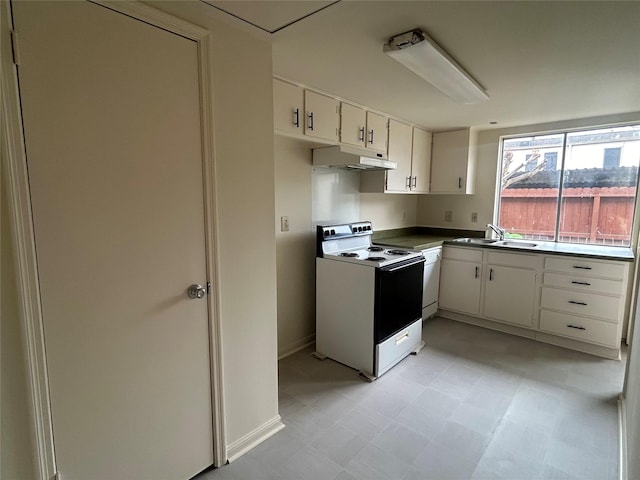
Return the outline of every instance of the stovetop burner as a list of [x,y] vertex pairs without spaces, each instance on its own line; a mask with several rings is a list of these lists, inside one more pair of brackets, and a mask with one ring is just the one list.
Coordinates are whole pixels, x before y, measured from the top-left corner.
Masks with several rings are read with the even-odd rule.
[[386,258],[384,257],[374,256],[370,256],[366,258],[366,260],[373,261],[377,261],[377,262],[386,260]]
[[339,254],[341,255],[339,256],[345,257],[349,257],[351,258],[358,257],[358,254],[354,252],[344,252]]
[[366,249],[369,251],[372,252],[381,252],[385,249],[382,247],[376,246],[372,246]]
[[410,252],[408,252],[404,250],[394,249],[390,249],[392,250],[388,250],[386,253],[390,255],[406,255]]

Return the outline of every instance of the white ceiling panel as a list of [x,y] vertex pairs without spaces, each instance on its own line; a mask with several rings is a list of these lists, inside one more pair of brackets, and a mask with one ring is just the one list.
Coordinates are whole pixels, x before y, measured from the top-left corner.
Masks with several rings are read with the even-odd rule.
[[[198,2],[151,2],[160,9],[198,7],[204,17],[210,12],[245,21],[246,28],[267,35],[272,44],[274,74],[407,120],[436,131],[466,127],[499,128],[640,111],[640,1],[593,0],[567,1],[485,1],[429,0],[253,1],[206,0]],[[458,104],[382,52],[382,46],[390,37],[416,28],[424,30],[488,91],[489,101],[470,105]]]
[[207,4],[234,16],[240,18],[253,25],[268,32],[273,33],[286,26],[320,10],[329,5],[336,2],[335,0],[327,1],[319,1],[315,0],[303,1],[272,1],[266,0],[262,1],[226,0],[222,1],[216,0],[202,0]]

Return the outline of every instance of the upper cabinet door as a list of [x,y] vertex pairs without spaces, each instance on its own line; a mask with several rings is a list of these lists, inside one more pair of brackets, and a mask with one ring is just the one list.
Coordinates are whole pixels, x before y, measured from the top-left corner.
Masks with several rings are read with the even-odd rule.
[[304,111],[303,107],[304,93],[302,88],[275,78],[273,82],[274,104],[274,129],[290,133],[303,133],[304,117]]
[[315,137],[337,143],[339,139],[339,108],[340,102],[336,99],[309,90],[305,90],[304,94],[305,100],[305,117],[304,121],[305,129],[305,135]]
[[368,111],[366,114],[367,125],[366,138],[366,147],[372,150],[383,153],[387,152],[388,120],[385,116]]
[[343,102],[341,105],[341,116],[340,139],[342,143],[361,147],[365,146],[366,128],[366,113],[364,109]]
[[431,164],[431,193],[466,194],[473,194],[475,190],[475,141],[468,129],[433,134],[433,140]]
[[411,162],[411,176],[411,191],[415,193],[428,193],[430,182],[431,156],[432,136],[431,132],[415,127],[413,129],[413,144]]
[[411,172],[412,138],[412,126],[390,119],[389,122],[389,146],[388,159],[397,163],[397,168],[386,172],[387,176],[386,181],[386,192],[406,192],[410,190]]

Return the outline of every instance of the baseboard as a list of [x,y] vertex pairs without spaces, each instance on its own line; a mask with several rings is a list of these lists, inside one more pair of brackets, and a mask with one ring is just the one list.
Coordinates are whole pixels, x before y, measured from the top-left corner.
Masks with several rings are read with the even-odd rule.
[[513,325],[495,322],[481,318],[446,310],[439,310],[437,316],[444,318],[474,325],[498,331],[532,339],[535,339],[535,332],[531,329],[524,328]]
[[296,341],[289,344],[281,349],[278,353],[278,361],[301,350],[315,343],[315,334],[311,334]]
[[623,393],[620,393],[618,398],[619,442],[619,480],[627,480],[628,476],[627,465],[628,467],[627,450],[627,431],[626,401]]
[[227,446],[227,458],[230,463],[234,461],[247,452],[273,435],[284,428],[285,426],[282,422],[279,414],[256,429],[233,442]]
[[620,360],[620,349],[592,344],[535,330],[531,328],[526,328],[494,321],[446,310],[439,310],[437,315],[443,318],[454,320],[499,331],[566,348],[613,360]]

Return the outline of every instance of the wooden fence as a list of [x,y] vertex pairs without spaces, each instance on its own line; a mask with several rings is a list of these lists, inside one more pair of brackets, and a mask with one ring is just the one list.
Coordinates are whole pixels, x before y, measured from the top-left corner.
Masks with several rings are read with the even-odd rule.
[[[636,191],[635,187],[583,187],[563,189],[563,203],[560,217],[559,240],[576,243],[583,243],[617,245],[630,245]],[[526,238],[546,240],[552,240],[555,232],[558,192],[557,188],[512,189],[502,189],[499,225],[509,232],[521,234]]]

